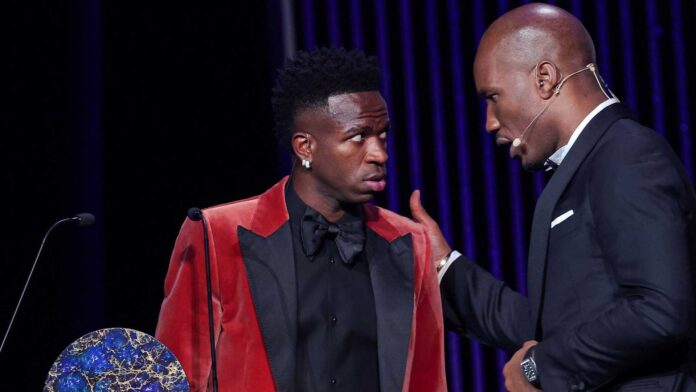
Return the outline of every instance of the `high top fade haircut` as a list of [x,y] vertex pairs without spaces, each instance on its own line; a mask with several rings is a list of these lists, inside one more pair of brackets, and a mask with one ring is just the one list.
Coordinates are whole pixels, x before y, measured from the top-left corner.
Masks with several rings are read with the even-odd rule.
[[310,52],[299,51],[279,70],[273,90],[272,104],[275,126],[274,130],[279,143],[283,146],[290,148],[295,116],[303,110],[313,108],[317,108],[328,105],[328,98],[335,95],[367,91],[378,91],[380,86],[380,71],[376,56],[367,56],[362,52],[355,49],[348,51],[343,48],[321,48]]

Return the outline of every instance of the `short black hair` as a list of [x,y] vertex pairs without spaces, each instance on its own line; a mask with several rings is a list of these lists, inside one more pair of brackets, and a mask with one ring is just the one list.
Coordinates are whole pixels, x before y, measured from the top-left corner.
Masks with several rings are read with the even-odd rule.
[[380,70],[376,56],[366,56],[363,52],[356,49],[348,51],[343,48],[320,48],[310,52],[299,51],[279,70],[272,96],[272,105],[274,116],[274,130],[279,143],[286,147],[290,146],[295,116],[302,110],[327,105],[329,96],[347,93],[366,91],[378,91],[380,86]]

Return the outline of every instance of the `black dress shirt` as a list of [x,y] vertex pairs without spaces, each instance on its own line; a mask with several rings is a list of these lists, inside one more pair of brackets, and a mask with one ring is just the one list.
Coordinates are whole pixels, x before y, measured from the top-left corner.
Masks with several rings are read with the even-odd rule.
[[[331,391],[379,391],[377,344],[377,332],[375,306],[368,265],[369,256],[363,252],[354,257],[350,264],[342,262],[334,241],[328,238],[317,254],[311,259],[304,253],[300,237],[300,226],[307,206],[299,197],[289,181],[286,190],[286,203],[289,211],[297,282],[298,302],[298,326],[296,372],[296,392]],[[346,212],[339,222],[356,219],[363,220],[360,206],[356,206],[355,211]]]

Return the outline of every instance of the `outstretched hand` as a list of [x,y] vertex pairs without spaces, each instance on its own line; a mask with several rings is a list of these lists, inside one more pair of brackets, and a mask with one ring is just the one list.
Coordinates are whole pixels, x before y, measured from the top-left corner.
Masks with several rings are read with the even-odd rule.
[[438,224],[426,211],[422,205],[420,199],[420,190],[415,190],[410,197],[409,204],[413,219],[424,226],[431,244],[431,250],[432,261],[435,265],[452,251],[440,229]]

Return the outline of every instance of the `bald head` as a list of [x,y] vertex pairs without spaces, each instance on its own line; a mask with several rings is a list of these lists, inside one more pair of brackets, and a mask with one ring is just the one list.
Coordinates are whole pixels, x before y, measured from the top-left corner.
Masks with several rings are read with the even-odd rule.
[[594,46],[589,34],[579,20],[569,13],[555,6],[535,3],[519,7],[498,18],[485,32],[479,45],[474,62],[474,77],[477,90],[487,101],[486,130],[495,134],[497,143],[502,145],[512,143],[510,155],[521,159],[523,166],[528,169],[538,169],[552,153],[567,143],[573,130],[589,112],[606,98],[595,77],[586,66],[595,62]]
[[560,8],[546,4],[533,3],[516,8],[500,17],[487,29],[482,38],[478,51],[480,55],[489,55],[514,65],[531,68],[542,60],[547,60],[557,64],[562,71],[567,72],[573,71],[595,61],[595,51],[591,37],[580,21],[571,14]]

